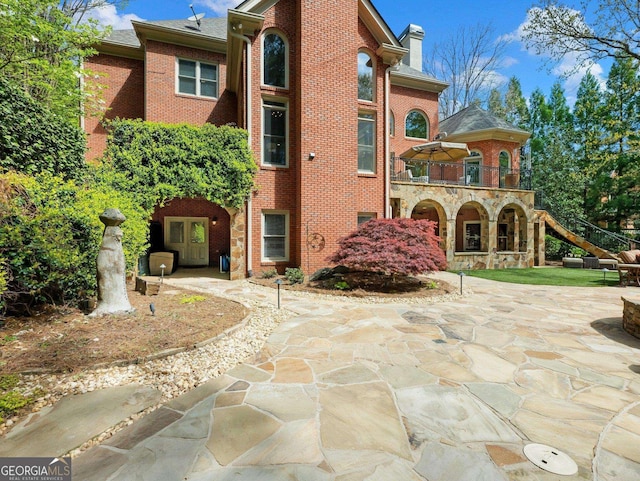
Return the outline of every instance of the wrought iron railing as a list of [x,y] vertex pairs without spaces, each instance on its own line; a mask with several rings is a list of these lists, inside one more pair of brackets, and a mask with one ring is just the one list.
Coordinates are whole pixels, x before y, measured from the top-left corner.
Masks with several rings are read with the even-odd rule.
[[580,218],[562,215],[554,211],[552,207],[544,202],[543,192],[537,190],[535,206],[538,209],[546,210],[550,214],[566,229],[581,237],[596,246],[613,253],[631,249],[640,244],[640,240],[628,237],[624,235],[609,231]]
[[499,167],[493,167],[461,162],[451,162],[393,158],[391,162],[391,180],[424,184],[445,185],[456,185],[480,187],[531,190],[531,171]]

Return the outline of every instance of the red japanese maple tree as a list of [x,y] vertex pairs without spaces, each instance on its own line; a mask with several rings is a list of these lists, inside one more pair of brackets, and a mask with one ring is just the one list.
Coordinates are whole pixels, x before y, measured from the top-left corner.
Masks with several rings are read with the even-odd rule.
[[345,266],[353,270],[380,273],[393,276],[403,276],[423,274],[429,272],[446,269],[446,257],[439,244],[441,239],[435,234],[435,222],[427,220],[418,220],[402,218],[396,219],[373,219],[359,226],[356,231],[338,240],[339,248],[335,253],[327,258],[328,262]]

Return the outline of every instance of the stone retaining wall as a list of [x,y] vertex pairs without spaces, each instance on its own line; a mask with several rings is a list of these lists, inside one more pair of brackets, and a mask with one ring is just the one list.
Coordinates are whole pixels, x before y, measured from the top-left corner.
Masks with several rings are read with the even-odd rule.
[[625,331],[638,338],[640,338],[640,301],[635,301],[622,297],[624,305],[623,312],[623,327]]

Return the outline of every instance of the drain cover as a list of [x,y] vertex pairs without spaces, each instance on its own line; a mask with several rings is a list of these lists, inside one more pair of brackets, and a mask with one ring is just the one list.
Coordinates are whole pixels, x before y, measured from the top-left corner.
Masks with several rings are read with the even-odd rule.
[[577,473],[578,469],[577,465],[568,455],[561,451],[549,446],[541,444],[529,444],[524,447],[524,454],[532,463],[540,468],[555,474],[564,475],[572,475]]

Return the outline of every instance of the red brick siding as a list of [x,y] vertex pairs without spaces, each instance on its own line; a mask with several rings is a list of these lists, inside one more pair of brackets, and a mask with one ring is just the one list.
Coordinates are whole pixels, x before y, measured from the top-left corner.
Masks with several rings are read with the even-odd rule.
[[[89,70],[97,73],[101,77],[96,81],[103,86],[102,95],[107,110],[104,115],[105,119],[124,118],[144,118],[144,66],[143,61],[107,55],[98,55],[85,60],[85,67]],[[106,146],[106,132],[100,123],[100,119],[96,117],[85,117],[85,130],[88,135],[88,149],[85,156],[88,161],[101,156]]]
[[[273,262],[262,262],[262,213],[266,210],[288,211],[290,229],[289,262],[280,262],[275,264],[282,273],[286,266],[300,266],[300,239],[298,229],[299,222],[298,209],[298,180],[300,159],[298,153],[298,138],[300,134],[296,124],[297,100],[295,93],[298,87],[295,69],[297,59],[296,36],[296,2],[292,0],[282,0],[264,13],[265,18],[263,30],[252,38],[251,55],[252,66],[251,71],[251,78],[252,144],[255,158],[260,168],[256,178],[258,189],[252,199],[251,221],[253,226],[251,239],[247,239],[252,248],[252,265],[247,267],[256,275],[273,266]],[[262,166],[262,99],[274,97],[280,101],[285,100],[288,106],[288,126],[289,168]],[[271,29],[283,37],[288,46],[289,59],[288,72],[288,89],[262,86],[262,38],[264,31]]]
[[520,159],[520,151],[518,142],[512,142],[497,140],[485,140],[481,141],[469,142],[467,143],[469,150],[477,150],[481,152],[483,156],[483,165],[491,167],[499,167],[499,155],[502,150],[506,151],[511,156],[511,167],[514,169],[519,169]]
[[194,199],[175,199],[169,202],[163,207],[156,210],[151,220],[158,221],[162,224],[164,233],[164,220],[166,216],[187,217],[206,217],[210,219],[217,216],[217,222],[214,227],[208,221],[209,231],[209,265],[218,265],[219,257],[222,253],[230,254],[230,217],[226,210],[202,198]]
[[[393,114],[395,122],[395,134],[391,139],[391,152],[398,156],[413,146],[432,140],[435,135],[439,132],[438,127],[438,93],[411,89],[404,87],[392,85],[390,95],[390,107]],[[408,113],[413,110],[418,110],[426,114],[429,124],[429,128],[428,139],[423,141],[405,137],[405,119]]]
[[[221,125],[231,122],[237,122],[236,99],[235,95],[225,89],[226,75],[226,55],[192,48],[168,44],[149,40],[146,45],[145,73],[146,77],[146,120],[152,121],[178,123],[185,122],[200,125],[207,123]],[[176,93],[176,57],[218,64],[218,84],[219,99],[211,99],[180,94]]]

